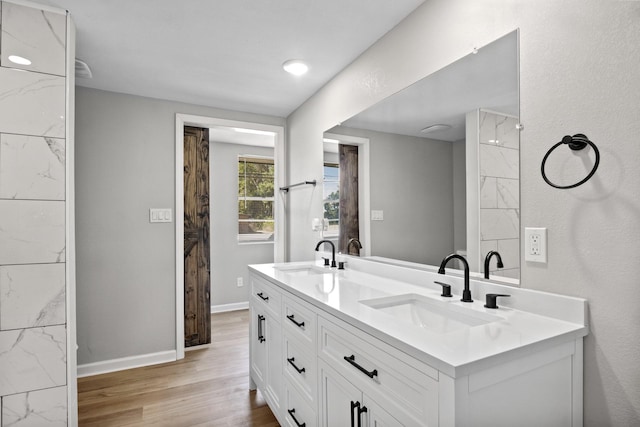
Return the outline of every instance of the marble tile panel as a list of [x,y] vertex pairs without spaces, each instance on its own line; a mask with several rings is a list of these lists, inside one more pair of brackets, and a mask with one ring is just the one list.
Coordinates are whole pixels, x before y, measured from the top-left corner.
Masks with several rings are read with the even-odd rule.
[[0,67],[0,130],[5,133],[65,138],[65,78],[63,77]]
[[66,331],[64,325],[6,331],[0,331],[0,395],[5,396],[29,391],[66,385]]
[[0,200],[0,265],[15,264],[57,263],[65,261],[65,202],[59,201],[40,201]]
[[[64,76],[66,72],[66,16],[62,14],[5,2],[2,6],[1,63],[2,67],[10,67]],[[16,64],[8,60],[9,55],[17,55],[30,60],[32,64],[26,65]]]
[[497,199],[497,203],[496,207],[501,208],[509,208],[518,209],[520,206],[519,187],[520,181],[517,179],[496,178]]
[[496,119],[496,136],[501,146],[514,149],[519,149],[520,136],[519,131],[516,127],[519,121],[518,119],[512,117],[502,116],[498,116]]
[[3,397],[2,415],[3,427],[67,427],[67,391],[66,387],[56,387],[52,388]]
[[497,208],[498,206],[497,182],[497,178],[493,177],[480,176],[480,208]]
[[65,200],[65,140],[56,138],[27,136],[10,134],[0,134],[0,199],[22,199]]
[[520,238],[514,239],[506,239],[497,241],[498,249],[497,249],[502,256],[505,269],[518,268],[520,267]]
[[65,263],[57,264],[39,264],[0,266],[0,330],[20,329],[32,327],[64,324],[66,319],[65,306],[65,286],[66,282],[65,273]]
[[481,144],[479,148],[480,164],[480,176],[489,176],[503,178],[519,179],[519,151],[512,149],[497,146]]
[[488,112],[486,111],[480,110],[479,115],[479,121],[478,125],[479,129],[479,144],[486,144],[495,145],[495,141],[498,138],[497,133],[496,124],[497,116],[493,113]]
[[515,209],[480,209],[480,235],[481,240],[514,239],[519,237],[519,211]]

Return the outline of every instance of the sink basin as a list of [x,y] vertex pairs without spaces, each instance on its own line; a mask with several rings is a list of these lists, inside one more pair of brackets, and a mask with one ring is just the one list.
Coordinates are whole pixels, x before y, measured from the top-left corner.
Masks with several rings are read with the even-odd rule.
[[276,266],[275,269],[284,273],[291,276],[309,276],[314,275],[329,274],[333,272],[329,268],[325,268],[313,265],[298,265],[296,266]]
[[360,303],[390,315],[400,321],[409,323],[434,333],[444,334],[501,320],[499,317],[465,308],[448,301],[442,301],[415,294],[405,294],[401,295],[360,301]]

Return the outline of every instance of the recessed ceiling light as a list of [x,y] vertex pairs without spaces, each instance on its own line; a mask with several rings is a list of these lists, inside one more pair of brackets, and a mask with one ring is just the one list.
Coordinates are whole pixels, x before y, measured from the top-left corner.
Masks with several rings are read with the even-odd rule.
[[283,63],[283,69],[289,73],[298,76],[305,74],[309,68],[307,64],[300,60],[293,59],[287,61]]
[[423,133],[429,133],[437,131],[450,129],[453,126],[446,124],[433,124],[435,125],[431,125],[424,128],[419,132]]
[[32,62],[28,59],[20,56],[15,55],[11,55],[8,57],[9,61],[10,61],[16,64],[23,65],[31,65]]

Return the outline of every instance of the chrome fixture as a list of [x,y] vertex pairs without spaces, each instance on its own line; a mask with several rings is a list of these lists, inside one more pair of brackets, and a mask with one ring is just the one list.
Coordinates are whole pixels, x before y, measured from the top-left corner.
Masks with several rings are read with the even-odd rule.
[[504,268],[503,261],[502,263],[501,255],[496,251],[489,251],[486,256],[485,258],[484,265],[484,277],[485,279],[489,279],[489,267],[491,258],[495,255],[497,258],[497,267],[500,268]]
[[[335,248],[334,243],[328,240],[321,240],[316,246],[315,251],[319,251],[320,246],[324,243],[328,243],[331,245],[332,253],[331,267],[336,267],[335,252]],[[325,265],[328,265],[328,259],[325,259]]]
[[448,262],[452,259],[459,259],[463,263],[464,267],[464,288],[461,301],[464,302],[473,302],[471,295],[469,284],[469,266],[467,260],[462,256],[454,253],[447,256],[443,259],[439,268],[438,273],[445,275],[445,267]]

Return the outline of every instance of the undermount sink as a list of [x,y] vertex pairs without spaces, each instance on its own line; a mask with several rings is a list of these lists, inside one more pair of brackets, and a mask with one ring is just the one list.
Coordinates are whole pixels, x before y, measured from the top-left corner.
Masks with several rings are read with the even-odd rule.
[[284,273],[291,276],[307,276],[314,275],[329,274],[333,272],[329,268],[325,268],[313,265],[300,265],[294,266],[288,265],[286,266],[276,266],[275,269]]
[[444,334],[501,320],[500,317],[468,309],[447,301],[442,301],[415,294],[405,294],[401,295],[358,301],[363,304],[392,316],[400,321],[409,323],[434,333]]

